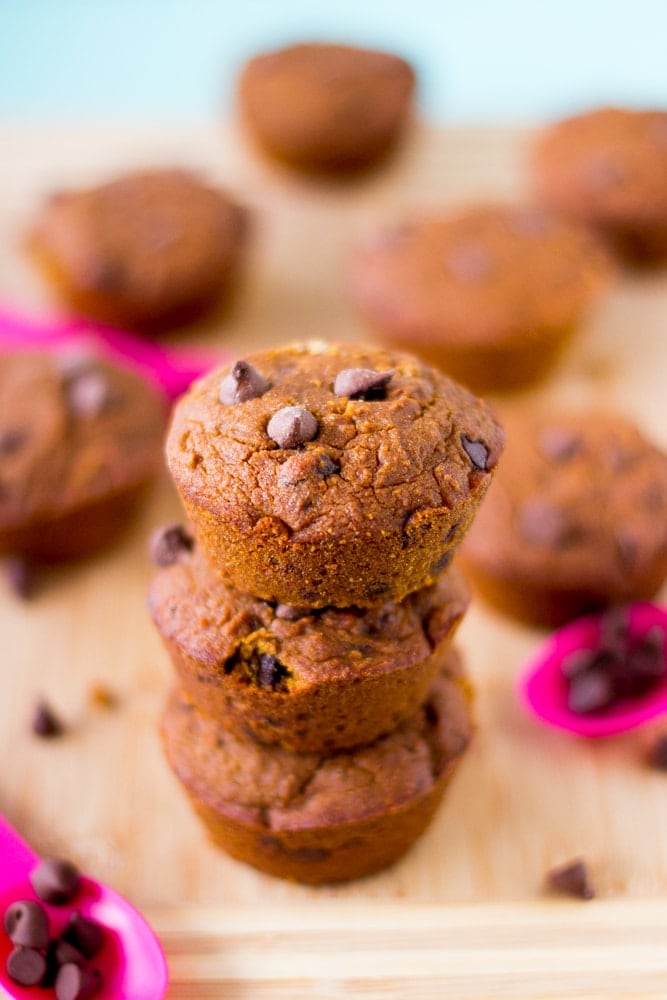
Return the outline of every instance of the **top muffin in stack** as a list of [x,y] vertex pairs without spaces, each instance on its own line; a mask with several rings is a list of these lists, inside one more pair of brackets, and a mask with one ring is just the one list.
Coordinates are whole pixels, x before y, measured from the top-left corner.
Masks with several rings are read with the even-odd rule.
[[502,432],[489,407],[448,378],[410,356],[365,347],[315,344],[267,351],[235,364],[222,380],[218,371],[201,380],[177,406],[167,444],[168,464],[205,555],[224,582],[263,599],[298,606],[369,606],[380,600],[401,601],[407,594],[434,581],[447,565],[485,493],[502,448]]

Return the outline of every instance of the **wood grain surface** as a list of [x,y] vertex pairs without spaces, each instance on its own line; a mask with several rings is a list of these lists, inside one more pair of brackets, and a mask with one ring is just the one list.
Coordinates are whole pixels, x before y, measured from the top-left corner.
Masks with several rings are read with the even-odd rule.
[[[171,958],[174,997],[287,998],[344,996],[425,998],[446,995],[470,997],[667,997],[667,777],[644,766],[645,750],[655,729],[594,745],[546,730],[524,714],[514,695],[515,676],[542,633],[514,625],[475,604],[461,629],[461,642],[478,689],[478,734],[442,809],[422,841],[391,871],[348,885],[314,890],[269,879],[211,848],[161,757],[155,726],[172,672],[146,615],[145,592],[150,572],[144,542],[152,527],[179,511],[165,478],[130,534],[112,551],[87,564],[50,573],[35,601],[23,604],[0,588],[0,730],[4,764],[0,781],[0,808],[40,852],[64,853],[150,911]],[[470,199],[521,196],[526,135],[511,131],[418,129],[399,157],[377,176],[340,186],[303,182],[257,161],[232,130],[4,127],[0,133],[0,302],[35,312],[49,308],[48,296],[20,252],[21,238],[43,194],[57,187],[96,181],[125,168],[174,163],[194,166],[226,186],[255,211],[254,244],[248,279],[230,315],[192,331],[192,338],[238,354],[263,344],[308,337],[357,338],[368,336],[349,309],[342,290],[349,247],[377,221],[400,216],[403,210]],[[625,276],[588,324],[549,385],[511,401],[527,412],[537,399],[604,403],[627,411],[666,448],[667,277]],[[588,858],[601,901],[575,906],[548,900],[541,889],[544,869],[575,854]],[[71,726],[65,739],[48,743],[32,739],[27,722],[36,695],[46,695]],[[118,695],[118,707],[106,710],[91,704],[91,687],[102,682]]]

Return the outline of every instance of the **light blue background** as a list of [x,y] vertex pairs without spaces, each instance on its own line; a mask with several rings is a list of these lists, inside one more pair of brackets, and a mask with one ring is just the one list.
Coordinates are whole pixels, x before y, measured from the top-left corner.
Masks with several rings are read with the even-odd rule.
[[112,120],[202,121],[220,116],[232,102],[233,82],[240,63],[250,53],[294,39],[331,38],[400,50],[417,65],[421,79],[421,104],[428,118],[451,122],[530,121],[602,102],[667,105],[667,0],[384,0],[53,0],[0,0],[0,118],[79,121],[98,116]]

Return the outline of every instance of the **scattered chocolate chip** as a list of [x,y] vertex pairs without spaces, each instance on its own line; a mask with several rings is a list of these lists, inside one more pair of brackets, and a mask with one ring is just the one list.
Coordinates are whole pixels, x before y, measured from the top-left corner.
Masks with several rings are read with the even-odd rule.
[[319,429],[318,421],[313,414],[305,408],[296,406],[288,406],[280,409],[270,419],[267,426],[267,434],[282,448],[295,448],[315,438]]
[[615,534],[614,542],[619,561],[622,567],[627,571],[632,570],[635,565],[639,551],[639,546],[637,541],[633,536],[623,529],[618,529]]
[[241,403],[262,396],[270,387],[270,383],[249,362],[241,360],[234,363],[230,373],[222,380],[219,390],[219,401],[224,404],[230,404]]
[[58,967],[67,964],[75,964],[81,966],[86,965],[86,957],[75,947],[66,941],[58,940],[52,941],[54,957]]
[[186,557],[192,552],[194,545],[194,540],[181,525],[177,523],[163,526],[155,530],[149,541],[149,555],[153,563],[160,567],[171,566]]
[[67,395],[70,408],[75,416],[85,419],[95,418],[101,414],[108,406],[111,400],[111,389],[106,375],[102,371],[90,370],[70,379],[67,384]]
[[547,425],[540,431],[538,439],[538,447],[544,456],[553,461],[558,463],[570,461],[581,450],[581,441],[575,433],[555,425]]
[[42,738],[56,738],[64,734],[65,729],[61,721],[46,701],[40,700],[34,708],[31,726],[33,734]]
[[6,966],[8,975],[16,983],[23,986],[33,986],[39,984],[44,977],[47,965],[45,957],[37,949],[30,947],[17,947],[8,955]]
[[26,557],[13,556],[7,558],[4,562],[5,575],[8,585],[15,596],[23,600],[29,600],[34,594],[38,577],[34,563]]
[[98,992],[102,984],[101,974],[97,970],[84,968],[72,963],[67,963],[61,967],[58,973],[55,985],[56,1000],[88,1000]]
[[657,737],[651,748],[649,754],[649,764],[655,769],[667,772],[667,733],[663,733]]
[[458,281],[476,283],[482,281],[490,275],[492,267],[490,255],[482,246],[475,244],[465,244],[450,251],[447,255],[445,263],[448,270]]
[[518,531],[525,541],[537,546],[546,548],[550,547],[559,548],[565,541],[570,533],[570,527],[566,515],[562,510],[538,497],[529,497],[519,505],[516,514],[516,525]]
[[322,453],[316,457],[315,472],[324,479],[326,479],[333,475],[340,473],[340,463],[325,453]]
[[10,428],[0,432],[0,455],[5,456],[11,455],[20,449],[27,439],[27,433],[25,429],[21,428]]
[[489,457],[489,451],[486,445],[480,440],[470,440],[466,435],[461,435],[461,444],[472,464],[477,469],[486,471]]
[[14,945],[27,948],[44,949],[49,945],[49,930],[47,914],[40,904],[29,900],[21,900],[13,903],[6,910],[4,916],[4,927],[10,939]]
[[55,905],[61,905],[72,900],[80,888],[80,874],[75,865],[65,859],[55,858],[43,858],[30,873],[29,879],[37,896],[46,902]]
[[443,554],[434,562],[429,571],[431,576],[437,576],[443,572],[449,566],[453,559],[454,553],[451,549]]
[[562,675],[568,680],[589,669],[593,664],[595,660],[595,650],[581,649],[575,651],[567,656],[562,662],[560,667]]
[[83,374],[94,370],[98,364],[98,360],[90,348],[80,344],[71,344],[52,355],[55,366],[64,382],[80,377]]
[[101,925],[94,921],[85,917],[78,912],[73,912],[61,936],[62,940],[72,945],[88,959],[94,957],[100,950],[104,942],[104,931]]
[[548,884],[554,890],[567,895],[584,900],[593,899],[595,894],[590,882],[586,865],[581,859],[574,859],[549,871],[547,875]]
[[288,486],[317,477],[325,479],[340,472],[340,464],[323,451],[316,449],[310,449],[305,451],[296,451],[280,465],[277,477],[277,481],[280,486]]
[[278,604],[275,609],[275,617],[282,620],[293,621],[298,620],[312,613],[310,609],[307,608],[284,604]]
[[395,373],[391,370],[383,372],[379,372],[371,369],[353,368],[340,371],[334,381],[333,391],[336,396],[348,397],[352,399],[367,400],[383,400],[386,396],[386,390],[388,385]]

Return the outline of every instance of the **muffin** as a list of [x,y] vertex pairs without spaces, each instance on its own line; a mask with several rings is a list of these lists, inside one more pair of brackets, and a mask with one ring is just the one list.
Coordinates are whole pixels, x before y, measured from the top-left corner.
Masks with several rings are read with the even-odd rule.
[[312,884],[340,881],[367,875],[393,863],[413,844],[429,823],[471,737],[469,693],[454,651],[434,682],[426,703],[390,734],[364,747],[323,757],[316,754],[295,754],[277,747],[267,748],[249,737],[238,736],[196,710],[182,694],[173,694],[163,719],[163,738],[168,759],[214,842],[236,858],[272,875]]
[[265,351],[214,372],[197,382],[176,406],[167,442],[168,465],[205,556],[222,581],[265,600],[308,608],[370,606],[381,600],[400,601],[409,593],[434,582],[447,565],[487,489],[502,448],[503,432],[488,405],[413,357],[360,346],[315,343]]
[[404,130],[410,115],[416,75],[410,65],[398,56],[344,45],[304,43],[256,56],[246,64],[239,79],[238,96],[241,114],[250,134],[266,152],[300,170],[334,172],[359,168],[381,159],[394,145]]
[[220,191],[209,186],[192,173],[176,169],[163,169],[129,174],[97,187],[55,194],[45,204],[27,242],[31,254],[64,303],[79,315],[133,329],[156,331],[180,325],[214,307],[233,287],[244,248],[247,227],[245,212]]
[[614,604],[653,597],[667,575],[667,456],[644,438],[633,424],[619,415],[596,411],[540,413],[528,420],[513,419],[507,423],[508,445],[502,468],[461,550],[463,566],[478,591],[499,609],[527,623],[554,627],[582,614]]
[[357,309],[385,343],[413,351],[475,391],[512,390],[533,383],[549,374],[572,334],[610,279],[608,258],[585,229],[531,207],[481,205],[451,214],[433,214],[381,231],[357,249],[350,268],[350,292]]
[[3,460],[0,481],[0,554],[21,554],[41,560],[57,560],[84,556],[111,541],[130,518],[160,466],[167,407],[160,392],[133,373],[88,355],[34,353],[0,354],[0,454]]
[[603,108],[566,119],[546,130],[537,140],[533,155],[533,176],[537,195],[545,205],[592,227],[607,240],[614,250],[630,261],[640,263],[664,260],[667,256],[667,111]]
[[468,592],[459,573],[452,567],[432,586],[413,593],[398,605],[385,601],[367,609],[324,608],[318,612],[293,606],[271,604],[227,587],[219,581],[198,552],[185,554],[158,572],[149,589],[149,610],[172,659],[186,696],[203,712],[226,728],[298,752],[325,752],[371,742],[417,712],[446,654],[445,650],[468,605]]

